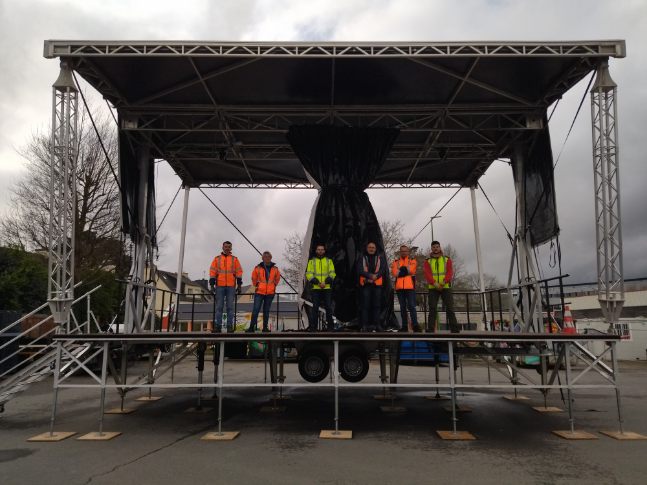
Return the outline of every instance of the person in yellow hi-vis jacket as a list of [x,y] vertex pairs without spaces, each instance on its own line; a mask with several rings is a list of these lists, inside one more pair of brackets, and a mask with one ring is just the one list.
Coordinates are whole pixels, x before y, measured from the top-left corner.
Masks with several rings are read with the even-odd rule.
[[327,330],[331,331],[334,329],[332,305],[332,285],[336,276],[333,260],[327,257],[325,245],[320,243],[316,245],[315,253],[315,257],[309,260],[306,269],[306,280],[311,286],[312,310],[310,314],[308,331],[316,331],[318,326],[319,308],[322,303],[326,314]]
[[430,258],[425,261],[424,266],[425,277],[428,283],[429,299],[429,315],[427,331],[434,332],[437,330],[436,313],[436,309],[439,299],[442,299],[445,305],[448,318],[449,328],[452,333],[459,333],[461,328],[457,321],[454,309],[453,294],[452,296],[453,264],[451,258],[443,255],[441,244],[437,241],[432,241]]

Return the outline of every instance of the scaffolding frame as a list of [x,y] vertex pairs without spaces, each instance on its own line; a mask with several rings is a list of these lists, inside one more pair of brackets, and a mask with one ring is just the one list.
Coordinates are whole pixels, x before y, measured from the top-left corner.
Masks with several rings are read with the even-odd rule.
[[[222,434],[224,396],[227,389],[245,389],[262,388],[270,390],[275,398],[288,388],[317,388],[332,389],[334,396],[333,417],[335,432],[339,432],[340,416],[340,389],[353,388],[371,388],[382,389],[386,395],[398,389],[429,390],[449,390],[452,410],[451,423],[453,432],[457,433],[457,391],[469,389],[497,389],[517,391],[524,389],[537,389],[546,396],[552,390],[566,391],[570,432],[575,432],[575,418],[573,404],[573,393],[578,390],[605,389],[615,392],[619,430],[622,434],[624,420],[618,382],[618,370],[616,348],[619,336],[599,334],[593,335],[539,335],[531,333],[479,332],[467,332],[459,336],[447,334],[375,334],[322,332],[314,334],[303,332],[284,332],[256,335],[192,332],[172,332],[170,333],[130,335],[59,335],[55,337],[57,344],[56,366],[54,370],[54,398],[49,431],[53,433],[56,420],[58,392],[62,389],[98,389],[100,394],[99,409],[99,433],[103,433],[103,424],[106,390],[117,389],[123,398],[128,390],[139,389],[197,389],[199,407],[203,389],[214,389],[217,393],[218,404],[217,433]],[[109,364],[111,347],[120,346],[123,350],[134,344],[163,345],[168,343],[198,346],[214,346],[214,383],[203,382],[204,356],[194,382],[159,383],[136,378],[130,383],[124,371],[114,384],[108,384],[109,371],[115,367]],[[499,355],[538,355],[544,360],[553,348],[558,357],[550,376],[544,363],[539,381],[511,362],[507,364],[514,377],[511,383],[466,383],[457,381],[455,362],[462,349],[473,355],[492,355],[492,348],[486,344],[508,344],[509,349],[500,349]],[[447,382],[439,382],[437,369],[430,370],[429,383],[398,383],[399,345],[404,340],[447,344],[449,362]],[[333,347],[330,369],[331,379],[316,383],[287,382],[283,372],[283,360],[277,349],[282,345],[297,342],[315,342]],[[261,341],[271,347],[265,358],[270,364],[271,382],[238,382],[225,380],[225,343]],[[389,354],[389,376],[384,375],[387,368],[386,362],[380,361],[381,373],[379,382],[341,382],[339,370],[339,348],[342,343],[380,344]],[[588,359],[575,351],[583,343],[596,340],[605,342],[606,346],[599,354],[587,353]],[[71,343],[96,346],[95,351],[83,359],[78,359],[64,348]],[[90,383],[65,383],[67,377],[76,371],[82,371],[91,379]],[[86,363],[101,356],[102,362],[100,376],[88,369]],[[602,378],[602,383],[577,383],[580,379],[592,371]],[[62,356],[72,358],[71,369],[63,376],[59,370]],[[570,356],[576,356],[586,364],[581,370],[573,372]],[[465,341],[480,343],[481,350],[464,346]],[[559,366],[564,364],[564,382],[559,379]],[[607,355],[611,358],[610,367],[600,361]],[[522,345],[525,349],[513,348]]]

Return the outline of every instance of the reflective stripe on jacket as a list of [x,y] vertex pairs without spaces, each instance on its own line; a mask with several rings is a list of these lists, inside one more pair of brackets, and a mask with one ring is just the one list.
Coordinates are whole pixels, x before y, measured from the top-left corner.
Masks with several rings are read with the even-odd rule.
[[[383,286],[383,275],[387,275],[386,268],[386,262],[381,255],[375,254],[376,260],[374,272],[371,274],[375,274],[379,277],[372,283],[376,286]],[[359,282],[360,286],[364,286],[366,282],[367,278],[365,275],[369,274],[368,254],[367,256],[366,254],[361,257],[359,268],[358,266],[359,278]]]
[[272,264],[269,273],[269,280],[267,277],[267,273],[264,264],[262,263],[254,267],[251,276],[252,284],[256,287],[255,293],[263,295],[270,295],[275,293],[276,287],[280,281],[280,273],[276,265]]
[[[402,290],[415,289],[414,279],[417,269],[417,260],[408,257],[406,258],[401,258],[394,261],[392,265],[392,275],[396,278],[395,287],[395,291]],[[409,273],[405,276],[399,277],[400,266],[405,266]]]
[[216,278],[216,286],[231,287],[236,285],[236,279],[242,278],[243,271],[238,258],[232,255],[228,255],[220,254],[213,259],[210,268],[210,278]]
[[451,286],[451,282],[453,275],[453,271],[451,258],[445,256],[441,256],[437,258],[430,258],[425,261],[424,270],[429,289],[435,288],[435,282],[439,283],[444,288],[448,288]]
[[[336,276],[333,260],[326,257],[320,258],[316,257],[309,260],[306,269],[306,280],[309,282],[315,278],[321,283],[326,281],[324,280],[329,277],[334,280]],[[324,288],[320,288],[319,285],[314,285],[312,289],[315,290],[330,289],[331,285],[327,282]]]

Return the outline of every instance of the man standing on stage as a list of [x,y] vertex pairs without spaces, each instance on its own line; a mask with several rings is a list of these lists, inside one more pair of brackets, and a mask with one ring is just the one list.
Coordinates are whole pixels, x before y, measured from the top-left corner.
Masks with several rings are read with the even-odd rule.
[[272,255],[268,250],[262,253],[262,261],[259,265],[255,266],[252,272],[252,283],[255,288],[254,300],[252,314],[249,328],[246,332],[255,332],[257,323],[258,316],[262,307],[263,315],[263,323],[262,332],[270,332],[268,327],[270,310],[277,286],[280,282],[280,273],[278,268],[272,260]]
[[306,269],[306,281],[311,284],[311,288],[312,310],[310,315],[308,331],[313,331],[317,330],[319,318],[319,306],[323,303],[326,314],[327,330],[331,331],[334,330],[332,303],[332,285],[336,275],[333,261],[325,255],[326,251],[325,244],[316,244],[315,257],[309,260]]
[[242,286],[242,276],[243,272],[239,259],[232,254],[232,243],[226,240],[222,246],[222,253],[214,258],[210,267],[210,278],[209,282],[212,289],[215,293],[216,306],[215,327],[216,332],[222,332],[222,319],[223,307],[226,301],[227,321],[227,332],[234,332],[234,299],[238,291],[239,294]]
[[378,253],[376,244],[373,242],[369,242],[366,247],[366,251],[360,258],[357,263],[357,273],[359,274],[360,296],[360,314],[362,327],[362,331],[369,332],[373,332],[377,330],[383,331],[383,325],[380,319],[384,280],[388,277],[388,271],[386,259],[383,253]]
[[424,266],[424,272],[426,280],[428,284],[429,300],[429,316],[428,320],[429,324],[428,331],[432,332],[436,332],[436,309],[439,298],[441,298],[445,306],[448,317],[449,328],[452,333],[459,333],[460,329],[455,314],[451,284],[453,276],[452,259],[443,255],[441,244],[437,241],[432,241],[430,258],[425,261]]
[[413,258],[409,258],[409,247],[405,245],[401,245],[399,253],[400,257],[393,262],[391,271],[395,281],[395,288],[400,307],[401,317],[401,326],[399,331],[407,331],[408,321],[408,314],[410,315],[412,326],[414,332],[419,332],[420,328],[418,324],[416,306],[415,279],[417,268],[417,261]]

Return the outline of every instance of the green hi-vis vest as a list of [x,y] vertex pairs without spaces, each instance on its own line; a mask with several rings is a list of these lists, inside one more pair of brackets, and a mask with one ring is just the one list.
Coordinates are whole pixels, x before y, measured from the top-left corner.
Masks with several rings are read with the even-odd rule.
[[[431,269],[433,277],[437,283],[441,284],[445,289],[450,287],[449,283],[445,283],[446,268],[446,264],[448,259],[446,256],[442,256],[438,258],[429,258],[427,261]],[[433,284],[429,284],[427,288],[431,289],[435,288]]]
[[[326,257],[322,258],[314,258],[309,260],[306,269],[306,278],[308,282],[315,278],[320,282],[324,282],[329,277],[334,280],[336,276],[333,261],[329,258]],[[332,287],[327,282],[324,288],[320,288],[319,285],[313,285],[312,289],[315,290],[329,289]]]

